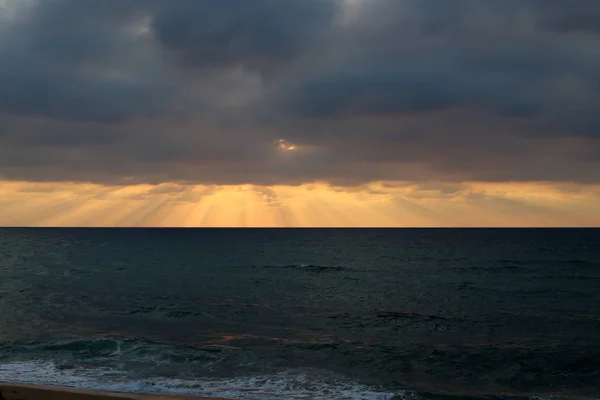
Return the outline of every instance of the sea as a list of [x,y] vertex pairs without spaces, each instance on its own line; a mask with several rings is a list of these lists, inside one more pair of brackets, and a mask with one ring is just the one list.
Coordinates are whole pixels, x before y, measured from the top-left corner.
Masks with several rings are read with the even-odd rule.
[[600,229],[52,229],[0,228],[0,381],[127,392],[216,396],[234,399],[277,400],[333,400],[600,399]]

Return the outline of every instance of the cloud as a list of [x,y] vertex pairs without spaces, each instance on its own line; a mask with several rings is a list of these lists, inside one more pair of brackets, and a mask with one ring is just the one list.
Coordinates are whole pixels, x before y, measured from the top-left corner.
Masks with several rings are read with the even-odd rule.
[[290,61],[304,51],[311,43],[319,37],[335,16],[338,2],[331,0],[256,0],[251,2],[235,0],[182,0],[173,5],[160,8],[153,21],[152,27],[159,44],[176,52],[184,62],[196,67],[209,67],[235,65],[258,67]]
[[0,87],[0,109],[6,113],[49,117],[57,119],[78,120],[112,123],[121,122],[133,116],[154,115],[164,106],[163,102],[168,93],[160,82],[154,82],[150,69],[143,66],[143,40],[137,38],[130,26],[132,14],[126,14],[117,19],[123,8],[116,8],[110,13],[111,1],[106,2],[106,7],[99,7],[88,0],[77,2],[62,0],[36,1],[31,8],[18,14],[14,19],[0,21]]
[[[26,2],[8,2],[0,28],[0,175],[15,180],[46,181],[62,180],[117,184],[177,182],[211,184],[299,184],[322,180],[346,187],[372,181],[568,181],[589,183],[600,181],[600,118],[597,112],[600,102],[600,33],[596,24],[600,10],[594,1],[582,0],[576,8],[558,0],[460,0],[440,3],[434,0],[219,0],[33,0]],[[280,139],[295,146],[292,152],[278,146]]]
[[583,0],[579,2],[577,7],[569,7],[563,2],[559,0],[551,0],[537,3],[537,11],[539,14],[539,22],[544,28],[561,32],[583,32],[600,33],[600,4],[592,0]]
[[396,1],[374,0],[364,3],[364,11],[358,22],[339,34],[338,47],[348,49],[299,79],[295,87],[285,93],[284,102],[293,115],[315,117],[344,117],[360,115],[384,115],[417,112],[429,112],[457,108],[477,109],[498,115],[537,118],[548,134],[556,124],[560,128],[558,133],[597,135],[600,121],[593,110],[600,102],[598,90],[600,55],[591,49],[600,44],[600,37],[581,36],[576,33],[547,32],[547,19],[561,16],[558,2],[545,7],[545,2],[526,1],[514,2],[470,1],[466,0],[444,3],[425,1]]

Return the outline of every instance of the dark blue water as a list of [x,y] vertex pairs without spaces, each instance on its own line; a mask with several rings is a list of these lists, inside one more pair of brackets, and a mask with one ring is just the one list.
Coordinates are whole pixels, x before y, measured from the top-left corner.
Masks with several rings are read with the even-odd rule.
[[353,229],[303,230],[255,229],[0,229],[0,380],[143,392],[187,393],[258,399],[436,399],[448,396],[543,396],[600,398],[600,230],[588,229]]

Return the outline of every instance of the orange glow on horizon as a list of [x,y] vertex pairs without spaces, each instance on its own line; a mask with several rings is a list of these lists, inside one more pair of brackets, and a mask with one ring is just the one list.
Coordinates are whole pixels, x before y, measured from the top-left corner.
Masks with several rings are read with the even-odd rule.
[[26,226],[205,227],[437,227],[500,226],[600,226],[600,186],[530,183],[464,183],[456,184],[434,183],[375,183],[359,187],[336,187],[325,184],[308,184],[300,186],[258,186],[254,185],[220,186],[186,185],[171,183],[158,185],[108,186],[78,183],[50,183],[0,182],[0,226]]

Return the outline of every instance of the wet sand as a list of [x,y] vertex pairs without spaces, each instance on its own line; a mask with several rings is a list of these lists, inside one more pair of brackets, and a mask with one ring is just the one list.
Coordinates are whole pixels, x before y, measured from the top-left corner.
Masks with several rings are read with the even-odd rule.
[[48,386],[0,383],[0,400],[228,400],[221,398],[215,398],[184,396],[150,395],[121,393],[116,393]]

